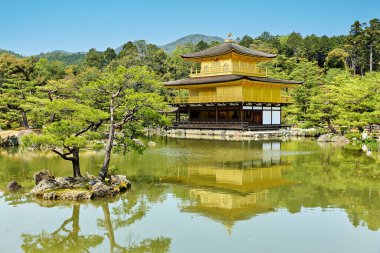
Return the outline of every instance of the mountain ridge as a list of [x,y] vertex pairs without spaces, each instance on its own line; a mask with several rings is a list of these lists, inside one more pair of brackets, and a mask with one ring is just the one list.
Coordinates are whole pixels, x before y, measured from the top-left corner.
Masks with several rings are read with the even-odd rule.
[[[32,56],[40,58],[45,58],[50,61],[61,61],[68,65],[73,64],[83,64],[85,60],[85,56],[86,52],[69,52],[62,50],[55,50],[48,52],[42,52],[38,54]],[[195,44],[202,40],[208,43],[214,41],[223,42],[224,40],[223,38],[216,36],[211,36],[200,34],[191,34],[180,38],[174,41],[157,47],[161,48],[168,53],[172,53],[178,45],[183,45],[187,43],[191,43]],[[22,55],[15,52],[3,49],[0,49],[0,54],[9,54],[13,55],[17,57],[26,57]],[[115,48],[116,53],[120,52],[122,46]]]
[[202,40],[205,42],[209,43],[213,41],[222,42],[224,41],[224,39],[220,37],[216,36],[211,36],[200,34],[191,34],[186,36],[185,36],[178,39],[165,45],[159,46],[161,48],[165,51],[169,53],[173,52],[178,45],[185,44],[190,42],[194,44],[195,44]]

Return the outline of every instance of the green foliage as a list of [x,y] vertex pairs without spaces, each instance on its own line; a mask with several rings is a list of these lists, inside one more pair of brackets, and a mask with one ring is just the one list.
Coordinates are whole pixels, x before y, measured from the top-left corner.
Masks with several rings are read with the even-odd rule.
[[119,168],[115,165],[111,165],[113,166],[110,166],[109,170],[109,174],[112,175],[116,175],[120,172]]
[[97,51],[97,50],[93,48],[89,50],[89,51],[86,55],[85,62],[86,66],[91,67],[102,68],[104,67],[103,62],[103,56],[102,52]]
[[276,49],[276,50],[278,54],[281,50],[281,43],[278,35],[276,36],[270,34],[269,32],[265,31],[261,34],[261,35],[254,39],[260,41],[261,41],[267,44],[269,44],[272,48]]
[[64,78],[66,74],[65,69],[64,63],[59,61],[50,61],[50,62],[45,58],[40,58],[36,64],[35,65],[36,78],[40,84],[44,84],[49,80],[56,80]]
[[40,134],[26,135],[23,139],[23,143],[26,147],[30,147],[44,149],[52,149],[62,150],[69,149],[75,146],[79,149],[90,148],[94,141],[96,141],[102,136],[98,133],[89,131],[79,134],[82,130],[86,129],[90,124],[98,121],[103,120],[108,116],[103,112],[101,110],[95,109],[87,105],[77,103],[71,99],[66,99],[64,100],[55,100],[47,105],[47,113],[57,115],[58,120],[50,123],[46,123]]
[[300,33],[292,32],[288,37],[286,41],[285,50],[284,49],[286,56],[291,57],[299,57],[301,56],[304,49],[304,44],[303,39]]
[[278,50],[274,46],[269,43],[262,41],[258,39],[255,39],[250,46],[250,48],[263,52],[275,54],[278,54]]
[[198,42],[195,46],[195,51],[199,52],[200,51],[204,51],[202,50],[208,49],[209,45],[204,41],[202,40]]
[[345,69],[346,67],[346,63],[347,59],[349,56],[349,54],[344,51],[345,50],[338,48],[336,48],[331,51],[328,54],[326,58],[325,65],[325,67],[330,68],[334,68]]
[[191,53],[195,51],[193,44],[189,43],[188,44],[182,45],[177,47],[172,54],[168,62],[169,68],[171,70],[172,74],[172,79],[181,79],[186,77],[190,74],[190,70],[193,66],[193,68],[197,67],[197,65],[193,63],[188,61],[184,61],[181,56],[183,54],[187,54]]
[[318,88],[315,95],[312,99],[311,109],[308,118],[317,124],[329,123],[335,120],[335,125],[351,128],[356,128],[361,132],[366,125],[373,123],[377,124],[380,122],[378,105],[380,101],[380,73],[367,74],[365,77],[352,77],[346,72],[329,71],[326,77],[325,83]]
[[239,44],[245,47],[249,48],[254,41],[253,38],[247,35],[244,35],[240,41],[239,40]]
[[15,126],[15,125],[29,128],[29,125],[27,117],[28,112],[32,110],[34,106],[32,101],[34,96],[37,96],[37,82],[34,78],[35,74],[35,70],[36,58],[16,58],[15,56],[7,55],[0,55],[0,127],[5,128],[10,128]]
[[345,49],[350,55],[349,60],[349,65],[352,70],[353,74],[359,74],[363,75],[366,71],[379,70],[380,68],[379,64],[380,62],[380,19],[375,18],[370,20],[368,25],[365,23],[360,23],[359,21],[355,21],[351,27],[347,42]]

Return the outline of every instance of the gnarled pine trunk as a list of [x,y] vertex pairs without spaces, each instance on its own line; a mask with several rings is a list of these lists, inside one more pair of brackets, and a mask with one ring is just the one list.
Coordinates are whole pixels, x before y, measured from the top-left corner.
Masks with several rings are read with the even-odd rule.
[[111,155],[114,139],[115,130],[114,117],[114,102],[115,98],[113,95],[110,102],[110,120],[109,133],[107,142],[105,150],[105,155],[102,167],[99,174],[99,179],[103,181],[104,181],[108,173],[108,171]]
[[22,126],[26,128],[27,129],[29,129],[30,128],[28,124],[28,121],[26,112],[23,110],[21,110],[22,116]]
[[73,149],[72,158],[71,162],[72,162],[73,169],[73,173],[74,177],[82,177],[80,170],[79,155],[79,149],[75,147]]
[[329,119],[331,118],[327,118],[327,122],[328,126],[332,133],[333,133],[338,135],[339,134],[337,130],[336,130],[332,124],[331,120]]

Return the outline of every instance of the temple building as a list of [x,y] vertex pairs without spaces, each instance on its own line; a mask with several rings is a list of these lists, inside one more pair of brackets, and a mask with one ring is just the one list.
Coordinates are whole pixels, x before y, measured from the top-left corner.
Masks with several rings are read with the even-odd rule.
[[173,125],[179,128],[235,129],[247,129],[251,130],[260,129],[278,129],[283,126],[281,122],[281,107],[291,103],[291,97],[284,95],[285,90],[296,87],[304,82],[273,79],[268,77],[266,72],[258,69],[258,63],[268,61],[276,57],[276,55],[258,51],[241,46],[228,39],[223,43],[214,47],[198,52],[182,55],[182,58],[199,64],[199,68],[191,69],[189,78],[166,82],[165,87],[176,90],[177,96],[170,98],[169,103],[176,108],[176,119]]

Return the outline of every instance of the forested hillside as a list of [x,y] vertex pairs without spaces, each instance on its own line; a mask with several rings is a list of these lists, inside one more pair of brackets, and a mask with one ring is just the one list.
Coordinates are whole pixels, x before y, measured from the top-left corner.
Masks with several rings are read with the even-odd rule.
[[63,51],[57,50],[55,51],[54,51],[46,53],[42,53],[36,56],[36,57],[41,58],[45,58],[49,61],[60,61],[66,64],[67,65],[71,65],[75,64],[80,65],[84,63],[86,53],[71,53]]
[[200,42],[201,41],[208,43],[210,43],[214,41],[218,42],[222,42],[224,41],[223,38],[215,36],[208,36],[200,34],[193,34],[186,36],[179,39],[175,41],[159,47],[165,50],[165,51],[170,53],[174,51],[175,50],[177,46],[184,45],[188,43],[196,44]]
[[6,54],[13,55],[17,57],[23,57],[21,55],[16,53],[12,51],[1,49],[0,50],[0,56],[2,54]]

